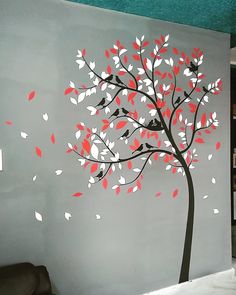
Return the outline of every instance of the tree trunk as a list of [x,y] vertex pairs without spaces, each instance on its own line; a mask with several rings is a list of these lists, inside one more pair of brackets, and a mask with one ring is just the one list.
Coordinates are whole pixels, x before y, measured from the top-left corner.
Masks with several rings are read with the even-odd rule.
[[190,261],[191,259],[192,240],[193,234],[194,214],[194,190],[192,178],[191,174],[184,160],[181,162],[183,166],[186,176],[188,187],[188,192],[189,196],[188,201],[188,206],[187,223],[185,235],[184,247],[182,261],[181,269],[179,279],[179,283],[181,283],[189,280]]

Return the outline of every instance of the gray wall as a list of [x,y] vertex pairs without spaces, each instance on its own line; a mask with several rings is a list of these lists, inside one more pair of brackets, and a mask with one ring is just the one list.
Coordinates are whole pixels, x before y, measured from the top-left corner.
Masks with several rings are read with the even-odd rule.
[[[102,68],[104,57],[104,49],[109,48],[118,38],[127,45],[143,33],[150,40],[161,34],[170,34],[170,45],[189,52],[194,47],[201,47],[206,54],[206,62],[203,68],[210,82],[222,77],[224,85],[224,93],[213,98],[207,109],[217,111],[221,125],[207,140],[207,144],[197,149],[201,161],[193,172],[196,197],[196,210],[191,268],[191,279],[196,277],[231,268],[230,229],[229,135],[229,36],[225,34],[97,9],[65,2],[48,0],[34,1],[25,0],[17,1],[0,0],[0,87],[1,91],[0,124],[0,147],[3,151],[4,161],[4,171],[0,173],[0,265],[24,261],[47,265],[57,294],[84,295],[139,294],[177,283],[179,274],[185,229],[187,206],[187,191],[185,179],[179,175],[172,176],[166,172],[163,164],[155,164],[146,170],[143,190],[130,196],[123,192],[118,198],[110,189],[106,191],[99,185],[87,190],[88,171],[81,169],[75,157],[66,154],[67,142],[75,142],[75,124],[82,120],[93,126],[100,124],[100,118],[91,118],[85,108],[86,104],[75,107],[63,93],[69,81],[83,82],[87,75],[79,71],[75,62],[77,49],[86,47],[89,56]],[[170,193],[177,185],[180,189],[180,196],[173,201]],[[36,97],[31,103],[27,99],[27,95],[32,89],[36,89]],[[44,157],[37,158],[34,151],[35,146],[41,146]],[[34,216],[35,210],[43,215],[43,222],[37,221]],[[75,191],[82,191],[84,196],[78,199],[71,196]],[[56,136],[56,145],[50,144],[50,136],[53,131]],[[216,153],[214,146],[219,139],[223,147]],[[73,216],[68,222],[64,217],[64,212],[70,212]],[[21,130],[29,135],[26,140],[20,137]],[[54,175],[56,169],[64,170],[61,176]],[[48,112],[49,119],[46,123],[41,116]],[[155,198],[156,191],[163,191],[160,199]],[[12,127],[3,123],[8,120],[13,121]],[[212,161],[207,161],[207,155],[213,153]],[[216,177],[216,185],[211,184],[211,177]],[[101,219],[96,221],[95,214],[101,214]],[[219,209],[219,214],[213,214],[213,208]],[[37,175],[36,181],[32,181],[33,175]],[[202,199],[207,193],[208,199]]]

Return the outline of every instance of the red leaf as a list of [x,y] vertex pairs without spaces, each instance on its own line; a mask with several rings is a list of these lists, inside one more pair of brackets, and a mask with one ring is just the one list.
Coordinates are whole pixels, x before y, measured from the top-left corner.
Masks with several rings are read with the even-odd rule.
[[139,50],[139,45],[135,42],[133,42],[133,45],[134,49]]
[[116,103],[119,107],[121,102],[119,97],[117,95],[116,99]]
[[110,54],[108,50],[105,50],[105,54],[106,58],[109,58],[110,56]]
[[221,146],[221,144],[222,143],[218,142],[216,144],[216,150],[219,150]]
[[120,192],[120,187],[117,187],[116,190],[116,194],[117,196]]
[[135,89],[135,83],[132,79],[131,81],[130,79],[128,87],[129,86],[131,88]]
[[109,64],[107,67],[107,73],[110,75],[112,72],[111,66]]
[[86,53],[86,49],[83,49],[82,52],[82,56],[85,57]]
[[116,128],[116,129],[120,129],[124,127],[127,123],[127,121],[121,121],[117,123]]
[[129,94],[128,97],[128,101],[132,103],[133,105],[134,103],[134,101],[133,100],[137,93],[135,92],[133,92]]
[[177,55],[179,54],[179,52],[177,48],[173,48],[173,53]]
[[42,152],[40,148],[38,146],[37,148],[36,146],[35,151],[38,157],[42,157]]
[[179,66],[174,66],[174,71],[175,75],[178,75],[179,74],[179,70],[180,70]]
[[77,192],[75,193],[71,196],[77,197],[81,197],[82,195],[82,193],[81,192]]
[[134,55],[132,56],[134,60],[139,61],[140,60],[140,56],[138,55]]
[[95,163],[91,165],[90,172],[93,173],[96,171],[97,171],[98,165],[98,163]]
[[196,142],[200,144],[202,144],[206,142],[201,138],[196,138],[195,141]]
[[119,71],[118,74],[119,76],[123,76],[127,73],[123,71]]
[[84,126],[83,125],[79,123],[79,124],[76,125],[76,127],[80,130],[84,130]]
[[172,197],[175,198],[176,198],[179,192],[178,188],[177,190],[176,188],[172,193]]
[[31,91],[28,95],[28,100],[31,101],[35,96],[36,92],[35,91]]
[[86,139],[85,138],[82,144],[82,145],[84,149],[87,153],[90,153],[90,147],[91,149],[89,141]]
[[127,163],[128,169],[132,169],[132,161],[129,160]]
[[75,89],[71,87],[69,87],[65,89],[64,94],[65,95],[69,94],[70,93]]
[[5,121],[5,124],[8,125],[12,125],[14,123],[11,121]]
[[144,47],[148,46],[149,44],[149,42],[148,41],[144,41],[143,46]]
[[106,188],[107,190],[108,182],[106,178],[105,177],[102,182],[102,184],[105,190]]
[[206,113],[203,113],[201,119],[201,125],[204,126],[205,126],[206,122]]
[[53,145],[54,143],[55,145],[55,135],[53,133],[50,138]]
[[160,197],[161,196],[161,192],[157,192],[156,195],[156,197]]
[[193,103],[190,103],[188,104],[190,108],[190,112],[195,113],[197,108],[197,105]]

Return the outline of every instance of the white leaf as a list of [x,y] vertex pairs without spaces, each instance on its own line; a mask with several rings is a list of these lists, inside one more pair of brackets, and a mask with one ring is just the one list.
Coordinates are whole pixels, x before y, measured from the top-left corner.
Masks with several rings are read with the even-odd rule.
[[95,183],[95,179],[91,176],[90,175],[89,183]]
[[212,180],[211,180],[214,185],[216,183],[216,179],[213,177],[212,176]]
[[217,209],[213,209],[214,214],[219,214],[219,210]]
[[134,168],[133,171],[138,173],[142,170],[138,168]]
[[28,134],[24,132],[21,132],[21,137],[25,139],[27,138]]
[[105,108],[105,112],[106,114],[110,113],[110,108],[108,107]]
[[139,47],[141,44],[140,40],[136,37],[136,42]]
[[115,185],[111,188],[114,189],[115,189],[119,187],[118,185]]
[[145,73],[145,70],[142,68],[138,68],[138,74],[141,75]]
[[191,76],[192,74],[192,72],[188,69],[190,68],[186,68],[183,73],[185,76]]
[[169,34],[165,36],[165,41],[166,43],[169,39]]
[[83,92],[79,94],[78,99],[78,103],[82,102],[84,100],[85,96],[85,92]]
[[80,57],[78,58],[82,57],[82,53],[79,49],[77,52],[78,52],[77,57]]
[[70,100],[72,104],[77,105],[77,100],[75,98],[71,97],[70,96]]
[[166,168],[166,170],[170,170],[171,169],[171,165],[167,165]]
[[133,67],[131,64],[128,66],[128,71],[132,71]]
[[90,68],[93,70],[95,67],[95,62],[90,62]]
[[67,218],[68,222],[69,220],[72,216],[69,212],[65,212],[64,215],[66,220]]
[[127,49],[123,48],[122,50],[121,48],[119,55],[121,55],[126,52],[127,52]]
[[152,71],[152,63],[150,59],[148,57],[147,60],[146,65],[149,70]]
[[73,147],[71,143],[69,143],[67,144],[70,149],[73,149]]
[[216,118],[216,113],[215,111],[212,115],[212,119],[215,120]]
[[162,59],[156,59],[155,63],[154,64],[154,68],[158,67],[162,62]]
[[172,144],[168,141],[164,141],[164,142],[166,146],[167,147],[168,147]]
[[40,221],[41,223],[43,219],[41,214],[36,211],[35,212],[35,216],[36,220]]
[[96,145],[94,143],[91,148],[91,154],[95,159],[99,159],[98,158],[99,151]]
[[151,116],[155,116],[157,112],[157,110],[153,109],[149,111],[149,112]]
[[154,92],[153,88],[149,86],[148,89],[147,95],[148,94],[149,95],[153,95],[154,93]]
[[90,112],[90,115],[95,115],[97,111],[97,109],[96,108],[92,106],[88,106],[87,108]]
[[208,160],[211,160],[213,155],[211,154],[208,155]]
[[56,170],[55,172],[57,176],[61,175],[62,174],[62,170]]
[[81,164],[82,167],[85,163],[85,159],[78,159],[78,160]]
[[79,66],[79,69],[82,69],[84,67],[85,63],[85,61],[81,60],[76,60],[76,62]]
[[125,184],[125,178],[122,176],[120,176],[119,183],[121,184]]
[[133,192],[136,192],[138,188],[136,185],[133,189]]
[[34,182],[36,180],[37,176],[38,175],[34,175],[32,179]]
[[208,197],[208,195],[204,195],[203,198],[203,199],[207,199]]
[[70,81],[69,85],[71,88],[75,88],[75,86],[74,82]]
[[101,87],[101,91],[104,91],[107,87],[107,83],[103,83]]
[[46,121],[48,121],[48,114],[46,113],[43,114],[43,119]]
[[98,214],[95,215],[96,220],[100,220],[101,218],[102,217]]
[[81,135],[81,131],[79,129],[75,134],[76,139],[78,140],[79,139]]

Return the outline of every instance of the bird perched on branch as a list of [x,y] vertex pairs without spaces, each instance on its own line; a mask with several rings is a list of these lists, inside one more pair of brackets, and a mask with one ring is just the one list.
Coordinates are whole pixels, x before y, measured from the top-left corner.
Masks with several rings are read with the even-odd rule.
[[124,108],[121,109],[124,114],[126,115],[130,112]]
[[152,148],[156,148],[155,147],[147,143],[145,143],[145,144],[148,149]]
[[203,88],[202,86],[203,91],[207,93],[208,91],[204,85]]
[[117,75],[115,77],[116,81],[118,84],[122,84],[125,85],[120,79]]
[[179,103],[181,99],[180,100],[180,96],[176,99],[175,104],[178,104]]
[[138,151],[142,151],[143,149],[143,144],[141,144],[136,150],[132,152],[132,154]]
[[198,66],[196,65],[191,61],[190,63],[190,67],[188,67],[191,72],[196,72],[198,70]]
[[102,100],[96,105],[99,106],[104,106],[105,102],[106,102],[106,98],[102,98]]
[[113,78],[113,74],[109,75],[107,78],[103,79],[107,82],[110,82]]
[[129,134],[129,130],[128,128],[120,138],[127,138]]
[[156,119],[152,120],[151,120],[146,127],[150,130],[157,131],[163,130],[163,126],[162,128],[161,122]]
[[119,115],[119,111],[121,110],[117,109],[114,111],[115,112],[111,114],[109,118],[109,119],[114,116],[118,117],[117,116]]
[[101,178],[103,175],[103,171],[100,171],[95,177]]

